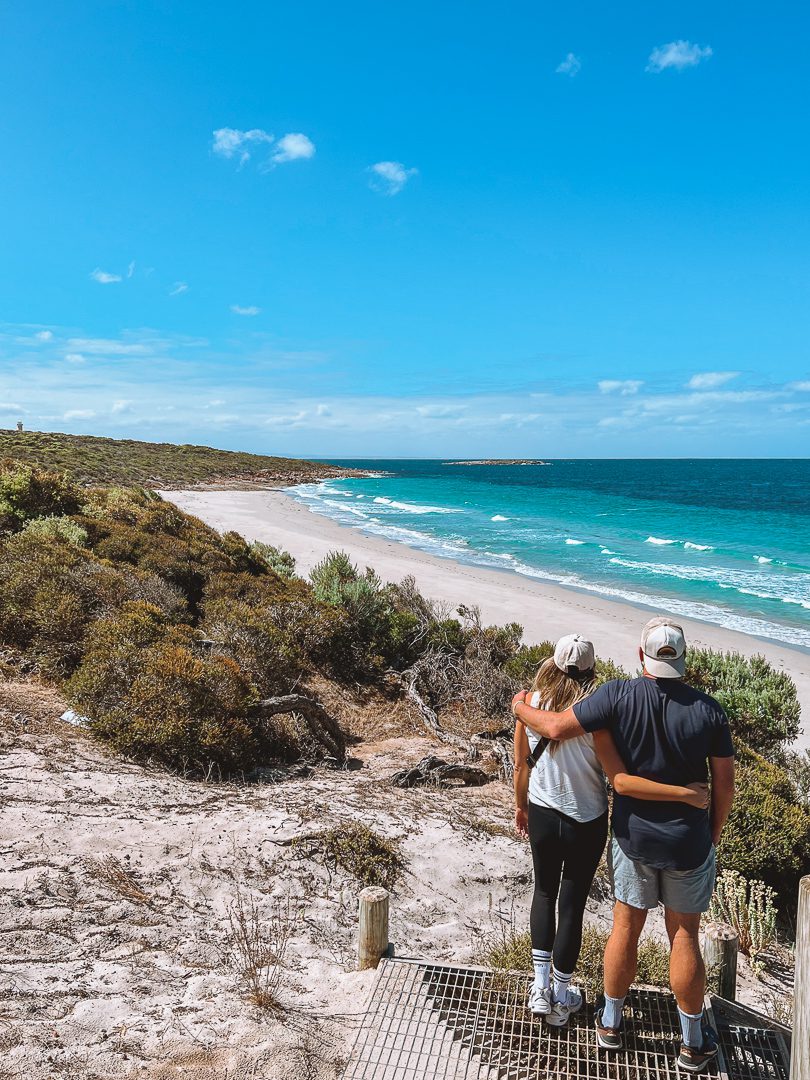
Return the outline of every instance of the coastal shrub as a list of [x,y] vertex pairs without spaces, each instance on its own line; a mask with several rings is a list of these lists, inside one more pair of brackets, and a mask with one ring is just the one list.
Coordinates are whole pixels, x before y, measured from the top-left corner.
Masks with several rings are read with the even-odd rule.
[[781,754],[778,762],[784,770],[790,782],[797,800],[805,807],[810,809],[810,750],[799,751],[787,750]]
[[[282,613],[251,605],[243,602],[220,599],[207,605],[203,627],[207,636],[215,642],[217,651],[223,651],[237,661],[242,669],[250,678],[262,696],[288,692],[306,667],[306,649],[310,642],[306,641],[305,625],[294,619],[285,625]],[[282,616],[278,623],[273,619],[274,614]]]
[[183,602],[174,591],[158,579],[126,568],[120,569],[98,560],[59,533],[51,535],[27,528],[0,542],[0,641],[22,650],[48,676],[62,678],[70,674],[82,658],[86,631],[94,621],[117,610],[126,600],[145,599],[155,604],[169,617],[176,617]]
[[515,681],[516,688],[526,688],[530,686],[541,664],[554,654],[554,642],[547,640],[529,646],[521,644],[513,656],[504,663],[504,672]]
[[295,558],[287,551],[260,541],[255,541],[249,545],[252,555],[279,576],[288,580],[295,577]]
[[799,731],[800,708],[795,685],[787,673],[774,669],[763,656],[745,657],[735,652],[718,652],[706,649],[688,649],[687,654],[686,681],[717,699],[727,713],[734,736],[769,759],[777,758],[781,747],[794,741]]
[[718,847],[718,861],[721,868],[737,871],[749,880],[760,880],[775,890],[783,910],[795,909],[798,882],[810,862],[810,811],[800,803],[789,777],[784,770],[769,762],[762,756],[741,746],[738,751],[736,793],[729,818]]
[[344,552],[330,552],[309,574],[315,598],[326,605],[341,610],[345,617],[336,627],[332,640],[332,659],[335,670],[356,674],[362,672],[367,678],[383,671],[392,652],[391,620],[393,609],[387,591],[374,571],[368,567],[362,574]]
[[93,732],[124,754],[174,767],[203,773],[215,767],[225,773],[251,768],[259,762],[261,746],[248,712],[257,696],[249,680],[234,661],[223,656],[199,656],[199,636],[188,626],[171,626],[156,607],[138,602],[125,604],[119,614],[97,621],[89,634],[84,659],[65,687],[69,702],[91,720]]
[[26,522],[38,517],[70,515],[79,511],[81,500],[79,489],[63,474],[43,469],[37,466],[10,460],[0,461],[0,529],[11,531],[21,528]]
[[45,517],[33,518],[26,523],[22,531],[29,536],[37,536],[52,540],[63,541],[83,548],[87,542],[87,532],[76,522],[71,517],[50,515]]
[[363,887],[376,886],[391,889],[400,878],[405,866],[399,844],[394,840],[382,836],[364,824],[352,822],[347,822],[322,832],[318,838],[327,865],[333,868],[339,868],[350,875]]

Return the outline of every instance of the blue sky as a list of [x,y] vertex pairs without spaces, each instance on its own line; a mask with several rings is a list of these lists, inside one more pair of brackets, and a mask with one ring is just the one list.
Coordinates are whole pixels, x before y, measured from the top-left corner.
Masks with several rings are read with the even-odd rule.
[[410,3],[206,3],[163,0],[80,0],[76,3],[5,0],[0,7],[0,229],[0,425],[177,441],[272,453],[330,456],[535,455],[539,456],[806,455],[810,436],[808,126],[810,16],[794,4],[666,3]]

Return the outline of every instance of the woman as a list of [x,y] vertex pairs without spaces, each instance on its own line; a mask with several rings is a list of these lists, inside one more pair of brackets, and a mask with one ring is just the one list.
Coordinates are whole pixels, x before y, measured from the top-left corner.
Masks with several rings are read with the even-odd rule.
[[[582,993],[570,985],[581,947],[585,903],[606,842],[608,823],[608,805],[605,774],[616,792],[642,799],[685,802],[704,809],[708,804],[707,785],[682,786],[661,784],[627,774],[609,732],[603,731],[558,743],[551,742],[538,752],[539,737],[519,722],[515,725],[514,750],[515,825],[519,833],[529,837],[534,869],[534,890],[530,920],[535,979],[529,996],[529,1008],[553,1026],[563,1026],[582,1005]],[[574,633],[558,640],[552,657],[543,662],[535,676],[529,705],[562,712],[593,691],[595,657],[592,643]],[[555,916],[559,897],[559,922]]]

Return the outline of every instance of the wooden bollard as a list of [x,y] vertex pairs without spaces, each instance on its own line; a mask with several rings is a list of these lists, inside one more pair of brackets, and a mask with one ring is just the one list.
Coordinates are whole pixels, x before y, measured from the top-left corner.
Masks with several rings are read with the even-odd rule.
[[704,934],[703,945],[704,959],[707,969],[718,973],[718,991],[720,996],[730,1001],[736,1001],[737,964],[739,941],[738,934],[731,927],[721,924],[708,925]]
[[799,888],[795,952],[794,998],[790,1080],[806,1080],[810,1073],[810,874],[800,879]]
[[358,969],[376,968],[381,958],[387,953],[389,946],[388,936],[389,932],[389,892],[382,887],[367,887],[360,892],[359,899]]

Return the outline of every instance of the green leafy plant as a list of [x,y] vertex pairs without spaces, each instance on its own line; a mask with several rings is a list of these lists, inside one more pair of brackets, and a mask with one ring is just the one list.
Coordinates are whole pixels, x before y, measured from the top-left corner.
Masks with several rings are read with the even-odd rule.
[[738,935],[740,950],[750,958],[756,970],[757,956],[776,940],[777,910],[775,906],[776,893],[761,881],[746,879],[741,873],[731,870],[722,870],[718,877],[710,908],[710,917],[731,927]]
[[317,839],[327,863],[339,868],[353,877],[362,886],[379,886],[389,889],[395,885],[401,876],[405,865],[399,844],[393,840],[382,836],[363,824],[347,822],[320,833]]

